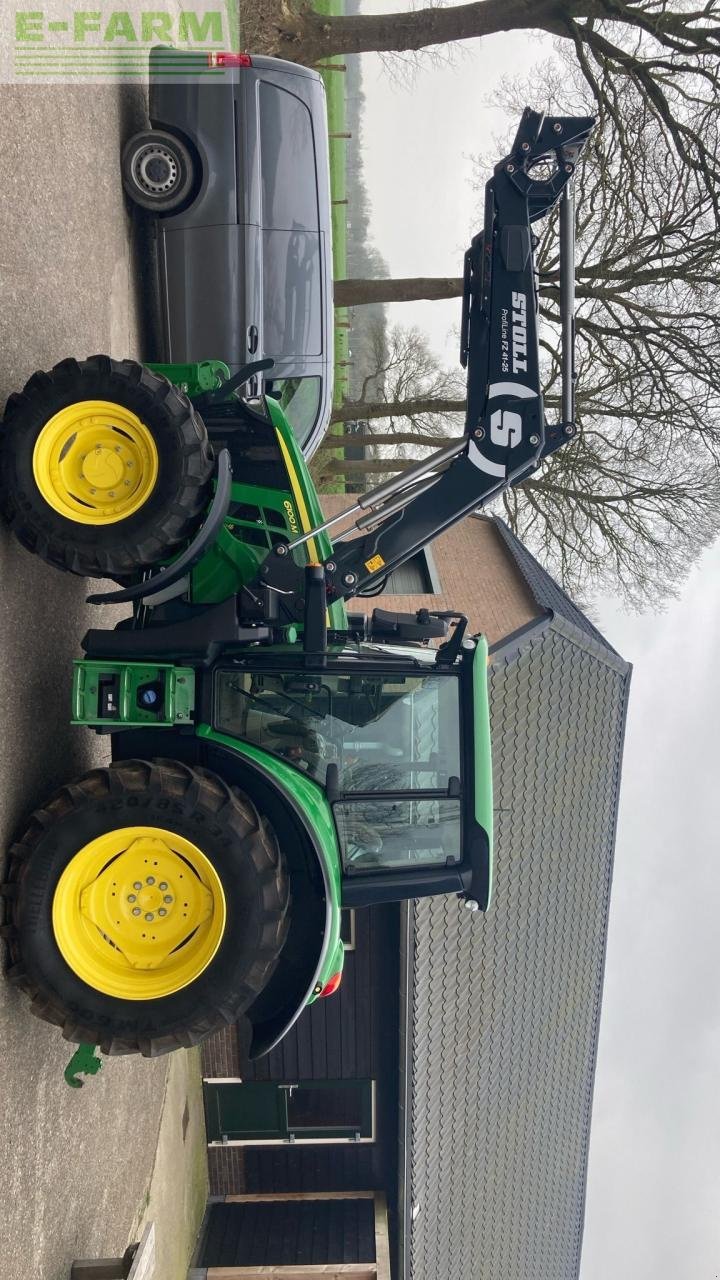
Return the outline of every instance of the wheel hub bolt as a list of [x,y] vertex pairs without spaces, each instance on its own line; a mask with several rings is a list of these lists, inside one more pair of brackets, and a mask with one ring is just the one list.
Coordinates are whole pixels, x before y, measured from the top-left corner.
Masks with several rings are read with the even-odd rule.
[[168,889],[168,883],[164,881],[161,881],[158,886],[160,890],[164,892]]
[[166,904],[170,904],[173,900],[172,896],[168,894],[169,895],[165,895],[163,900]]
[[154,885],[155,881],[154,877],[152,876],[148,876],[145,882],[149,885]]
[[148,922],[152,922],[154,918],[154,913],[150,912],[149,912],[145,914],[145,920]]
[[133,883],[133,888],[136,890],[141,890],[142,888],[142,882],[138,881],[137,881]]
[[162,907],[158,909],[158,914],[160,917],[164,917],[168,914],[166,908]]
[[128,902],[133,903],[136,901],[136,894],[132,894],[128,895]]
[[141,915],[141,910],[139,907],[135,907],[132,912],[133,916],[137,917]]

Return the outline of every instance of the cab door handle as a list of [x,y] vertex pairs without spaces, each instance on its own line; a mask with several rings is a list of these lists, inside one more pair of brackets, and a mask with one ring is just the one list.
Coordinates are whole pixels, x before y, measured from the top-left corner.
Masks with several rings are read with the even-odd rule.
[[259,336],[258,328],[255,324],[251,324],[247,329],[247,347],[250,354],[255,354],[258,348]]

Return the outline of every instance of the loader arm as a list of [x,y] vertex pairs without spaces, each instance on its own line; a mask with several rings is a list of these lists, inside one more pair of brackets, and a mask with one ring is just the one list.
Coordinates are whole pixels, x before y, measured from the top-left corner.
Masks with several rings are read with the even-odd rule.
[[[467,407],[463,438],[356,500],[355,504],[317,528],[326,530],[353,517],[353,524],[335,539],[333,555],[323,563],[328,601],[379,592],[387,576],[419,549],[470,512],[478,510],[505,487],[522,481],[550,454],[574,436],[573,214],[570,193],[571,178],[595,121],[592,117],[549,117],[526,108],[510,153],[498,163],[486,187],[484,225],[466,252],[460,362],[467,368]],[[538,334],[538,296],[532,224],[547,215],[562,200],[560,223],[563,398],[561,422],[550,426],[545,420],[540,382]],[[319,530],[315,530],[273,550],[253,587],[281,592],[281,610],[288,616],[303,617],[305,588],[303,571],[288,553]]]

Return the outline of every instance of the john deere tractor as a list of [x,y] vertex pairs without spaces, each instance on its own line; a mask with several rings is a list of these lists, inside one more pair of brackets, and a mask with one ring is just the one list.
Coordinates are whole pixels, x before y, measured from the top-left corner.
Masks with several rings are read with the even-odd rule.
[[[7,404],[0,456],[0,500],[9,524],[25,548],[67,572],[115,581],[115,588],[88,599],[127,604],[128,616],[112,630],[90,629],[73,674],[73,722],[108,736],[113,761],[60,788],[31,818],[10,851],[6,883],[11,979],[29,994],[35,1014],[61,1027],[67,1039],[99,1045],[104,1052],[156,1054],[196,1043],[226,1023],[248,1019],[253,1057],[275,1045],[309,1003],[337,989],[343,968],[340,909],[435,894],[459,894],[471,909],[487,910],[492,893],[492,801],[486,641],[469,633],[463,614],[348,613],[352,598],[379,594],[388,575],[436,535],[528,475],[574,435],[572,352],[572,214],[568,184],[593,123],[590,118],[547,118],[527,110],[513,145],[488,182],[484,225],[466,253],[461,358],[469,373],[465,437],[325,519],[266,361],[231,375],[221,364],[145,366],[104,356],[64,360],[48,373],[37,373]],[[559,202],[565,360],[562,421],[547,424],[540,391],[533,225]],[[264,394],[242,395],[244,385],[263,373]]]

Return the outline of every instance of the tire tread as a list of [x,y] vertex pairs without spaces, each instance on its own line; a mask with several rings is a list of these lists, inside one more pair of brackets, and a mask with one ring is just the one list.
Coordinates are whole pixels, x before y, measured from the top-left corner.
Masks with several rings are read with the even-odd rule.
[[[66,1040],[98,1044],[105,1055],[137,1053],[150,1057],[199,1044],[217,1030],[238,1019],[266,985],[278,961],[289,927],[289,880],[278,844],[270,827],[246,795],[209,770],[160,757],[152,761],[130,760],[91,770],[76,782],[65,785],[31,817],[22,838],[10,847],[7,881],[0,886],[0,892],[8,901],[3,935],[8,946],[10,962],[6,977],[30,997],[30,1010],[37,1018],[61,1027]],[[229,997],[228,992],[218,993],[217,1005],[170,1033],[136,1036],[109,1034],[103,1025],[78,1024],[77,1014],[66,1009],[51,985],[26,969],[21,948],[21,919],[24,881],[35,847],[56,822],[66,818],[89,801],[138,793],[153,790],[159,796],[181,800],[221,818],[237,839],[238,852],[252,860],[262,895],[261,944],[243,980],[242,988]]]
[[[87,577],[123,577],[164,560],[196,533],[208,501],[213,457],[204,425],[187,397],[163,376],[132,360],[116,360],[104,355],[94,355],[81,362],[72,357],[57,363],[50,372],[38,371],[32,375],[21,392],[10,396],[5,406],[4,429],[0,436],[0,511],[23,546],[57,568]],[[97,387],[99,379],[107,385],[107,398],[123,403],[123,387],[139,409],[138,396],[148,409],[161,410],[167,428],[174,435],[173,454],[183,461],[179,477],[161,511],[153,513],[152,523],[131,520],[132,528],[121,528],[125,522],[100,529],[122,531],[109,547],[100,545],[102,539],[72,543],[72,522],[47,509],[41,497],[20,492],[12,457],[22,445],[23,433],[34,431],[39,412],[50,418],[71,390],[78,401],[87,398],[86,387]],[[33,508],[36,501],[42,506],[42,515]]]

